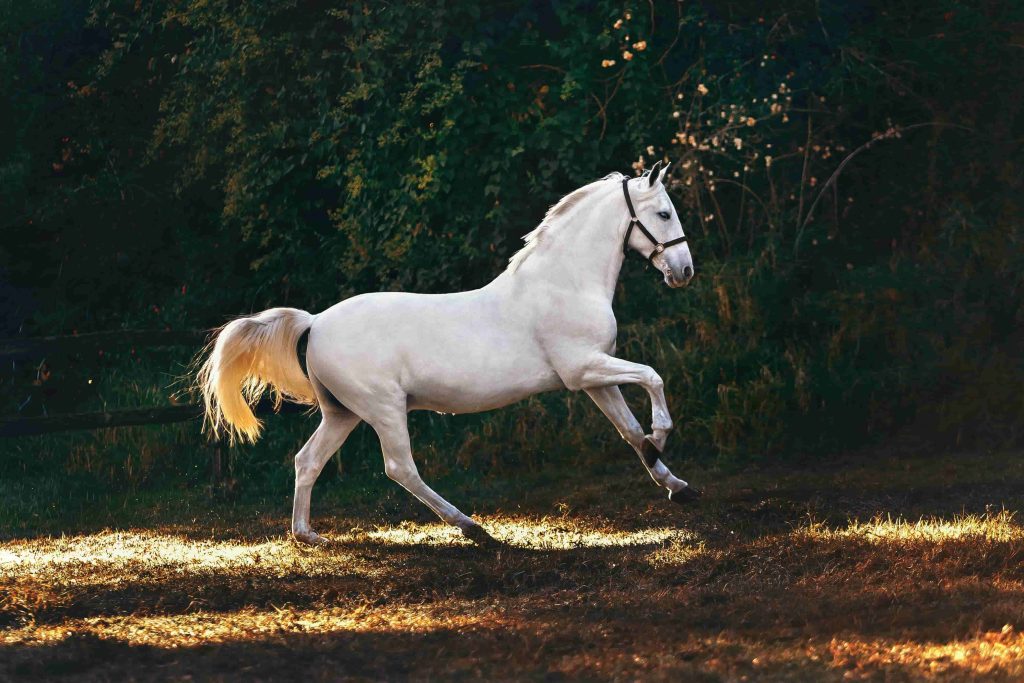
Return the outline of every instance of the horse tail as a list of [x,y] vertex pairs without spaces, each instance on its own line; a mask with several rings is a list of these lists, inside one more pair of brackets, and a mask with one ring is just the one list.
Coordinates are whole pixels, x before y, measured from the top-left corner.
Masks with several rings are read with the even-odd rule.
[[308,312],[292,308],[273,308],[249,317],[235,319],[218,329],[203,352],[206,356],[197,373],[197,384],[204,402],[204,428],[215,436],[223,432],[233,441],[237,439],[254,442],[260,434],[262,424],[251,409],[268,389],[277,407],[283,398],[299,403],[314,405],[316,401],[312,384],[300,364],[297,349],[298,340],[311,327],[314,316]]

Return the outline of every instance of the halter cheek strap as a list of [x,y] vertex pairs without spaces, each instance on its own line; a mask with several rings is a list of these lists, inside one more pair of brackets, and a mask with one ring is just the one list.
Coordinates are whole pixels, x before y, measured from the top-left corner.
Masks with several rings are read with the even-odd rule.
[[624,237],[623,242],[623,253],[628,255],[628,243],[634,227],[638,228],[642,233],[654,246],[652,252],[647,256],[647,260],[653,264],[653,257],[660,254],[670,247],[687,241],[686,237],[682,236],[663,243],[658,241],[641,222],[638,218],[631,200],[628,185],[628,177],[622,180],[622,186],[625,199],[631,220]]

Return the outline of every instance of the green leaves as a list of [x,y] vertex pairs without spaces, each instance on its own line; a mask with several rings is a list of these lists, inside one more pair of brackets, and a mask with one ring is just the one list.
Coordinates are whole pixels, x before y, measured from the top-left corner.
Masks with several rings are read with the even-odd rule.
[[[70,3],[10,3],[0,75],[3,80],[0,188],[11,245],[0,264],[39,298],[35,325],[44,333],[68,326],[117,326],[163,309],[160,325],[217,324],[227,315],[280,304],[318,310],[357,292],[396,289],[435,292],[476,287],[498,273],[547,208],[565,193],[612,170],[648,169],[658,158],[674,160],[672,193],[692,243],[699,276],[685,293],[668,296],[638,264],[627,263],[617,304],[621,322],[637,342],[626,350],[659,366],[696,426],[687,432],[688,446],[728,454],[848,441],[925,396],[921,388],[948,367],[970,367],[1014,328],[1020,315],[1021,176],[1019,170],[1021,52],[1001,27],[1024,22],[1019,8],[943,1],[939,6],[869,8],[836,1],[776,9],[727,6],[709,12],[696,3],[626,7],[610,0],[585,3],[367,3],[333,7],[295,0],[238,3],[231,0],[82,0]],[[171,319],[166,303],[185,281],[199,286]],[[886,140],[851,158],[875,134]]]

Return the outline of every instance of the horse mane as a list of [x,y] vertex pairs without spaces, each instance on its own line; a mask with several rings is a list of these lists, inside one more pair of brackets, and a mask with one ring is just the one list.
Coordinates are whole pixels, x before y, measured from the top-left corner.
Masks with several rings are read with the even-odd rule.
[[525,260],[537,247],[544,235],[553,230],[558,228],[561,223],[560,219],[586,199],[596,190],[610,180],[620,182],[626,176],[616,171],[592,182],[571,192],[549,208],[540,224],[532,231],[523,236],[524,246],[509,259],[508,272],[514,273]]

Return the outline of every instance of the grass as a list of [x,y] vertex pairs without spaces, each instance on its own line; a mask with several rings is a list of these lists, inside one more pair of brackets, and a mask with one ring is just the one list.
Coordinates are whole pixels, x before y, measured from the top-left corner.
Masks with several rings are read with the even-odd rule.
[[153,496],[105,504],[60,536],[42,519],[35,534],[22,523],[0,533],[0,679],[320,679],[849,680],[1021,680],[1024,667],[1024,529],[1015,515],[1024,499],[1024,465],[1017,452],[979,455],[860,455],[832,465],[693,476],[709,488],[701,508],[672,507],[628,458],[610,460],[607,467],[561,479],[539,475],[516,482],[481,482],[466,490],[443,489],[508,545],[495,551],[478,549],[441,525],[387,481],[375,481],[380,497],[339,496],[340,482],[325,480],[314,493],[314,523],[333,543],[309,550],[286,540],[288,493],[222,503],[186,496],[181,507]]

